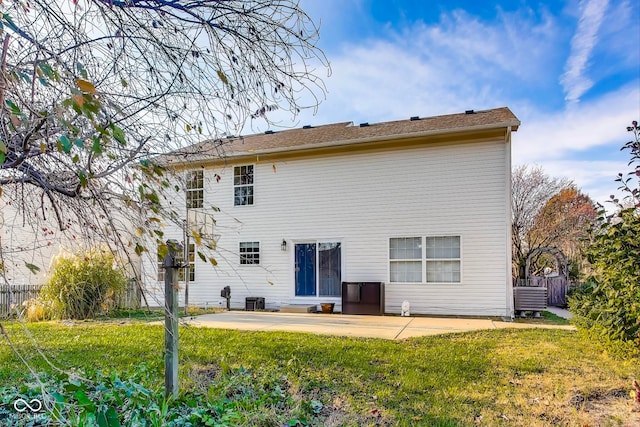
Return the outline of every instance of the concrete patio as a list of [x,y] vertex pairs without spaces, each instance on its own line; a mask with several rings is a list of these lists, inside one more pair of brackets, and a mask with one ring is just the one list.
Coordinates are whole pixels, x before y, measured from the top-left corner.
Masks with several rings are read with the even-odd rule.
[[576,330],[572,325],[551,325],[536,323],[520,323],[481,318],[410,317],[388,316],[368,316],[333,314],[229,311],[183,319],[183,323],[191,326],[256,331],[286,331],[357,337],[366,337],[399,340],[412,337],[478,330],[509,328],[538,328]]

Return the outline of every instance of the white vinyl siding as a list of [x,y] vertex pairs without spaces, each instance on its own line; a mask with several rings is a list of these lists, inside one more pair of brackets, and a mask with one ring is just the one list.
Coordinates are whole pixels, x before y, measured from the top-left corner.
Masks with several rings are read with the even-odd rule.
[[[508,148],[503,139],[476,142],[431,144],[398,150],[386,149],[281,159],[261,157],[254,165],[254,176],[259,178],[259,202],[249,209],[238,209],[229,194],[234,182],[235,165],[210,167],[204,174],[219,174],[220,180],[205,180],[205,198],[220,211],[215,213],[217,231],[220,235],[216,269],[197,258],[198,278],[189,288],[190,303],[201,304],[218,301],[221,288],[231,286],[232,308],[244,307],[245,297],[264,297],[268,308],[308,302],[294,296],[294,242],[342,242],[342,281],[370,281],[385,282],[385,312],[400,313],[402,302],[409,299],[413,314],[510,316],[507,310],[507,285],[511,279],[507,261],[510,251],[508,240],[510,226],[508,193],[510,178]],[[390,283],[391,273],[390,238],[420,238],[460,236],[460,281],[455,283],[431,282],[426,285],[426,254],[417,260],[405,254],[393,258],[398,270],[409,271],[401,263],[421,262],[421,282],[406,281]],[[239,242],[260,241],[260,266],[238,268]],[[335,301],[340,311],[340,300],[318,295],[312,301],[317,303]],[[437,258],[444,263],[453,263],[457,258]],[[181,231],[177,230],[170,236],[181,240]],[[288,242],[286,250],[280,249],[283,239]]]

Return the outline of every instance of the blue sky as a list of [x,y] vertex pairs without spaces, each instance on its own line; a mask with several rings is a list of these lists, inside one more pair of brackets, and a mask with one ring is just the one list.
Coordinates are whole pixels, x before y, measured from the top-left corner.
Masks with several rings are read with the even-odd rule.
[[[522,122],[521,129],[514,135],[513,164],[539,164],[552,176],[567,176],[597,201],[602,202],[616,190],[615,175],[626,170],[627,155],[618,150],[630,137],[624,129],[633,120],[640,120],[640,2],[633,0],[504,1],[495,3],[479,1],[337,0],[301,0],[301,6],[320,26],[320,45],[332,65],[331,77],[323,76],[328,90],[327,97],[315,114],[304,110],[295,125],[329,123],[342,121],[375,122],[401,119],[416,115],[428,116],[506,106],[510,107]],[[291,126],[291,122],[283,121],[282,125]]]

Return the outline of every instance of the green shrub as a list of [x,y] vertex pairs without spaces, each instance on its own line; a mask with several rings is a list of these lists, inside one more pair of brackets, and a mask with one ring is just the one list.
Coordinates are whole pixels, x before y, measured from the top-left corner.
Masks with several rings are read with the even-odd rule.
[[[636,165],[626,176],[621,173],[616,180],[622,185],[618,188],[626,195],[622,200],[610,196],[617,209],[616,214],[606,218],[603,227],[595,233],[591,244],[586,251],[586,257],[594,270],[589,282],[569,297],[569,307],[574,315],[573,322],[581,330],[593,338],[597,339],[611,349],[633,355],[640,355],[640,185],[636,185],[637,177],[640,177],[640,129],[637,122],[627,129],[634,134],[635,140],[630,141],[622,147],[631,151],[631,160],[629,165]],[[606,214],[603,209],[603,221]]]
[[127,284],[127,279],[123,271],[117,267],[116,258],[110,252],[94,249],[89,251],[77,254],[63,253],[54,258],[49,279],[41,290],[40,296],[51,317],[58,318],[83,319],[91,318],[108,311],[115,306],[117,299],[126,288]]
[[[165,398],[163,387],[151,384],[154,374],[142,365],[126,379],[121,379],[117,373],[105,374],[99,371],[78,376],[60,373],[54,375],[40,374],[37,382],[15,386],[0,388],[0,424],[19,427],[68,425],[73,427],[88,426],[122,427],[126,426],[181,427],[210,426],[277,426],[323,425],[322,402],[309,398],[301,399],[291,393],[284,378],[263,377],[242,368],[218,373],[210,384],[206,380],[202,385],[202,390],[188,390],[180,394],[178,398]],[[14,403],[20,399],[35,404],[42,403],[42,410],[35,413],[28,411],[20,412],[13,410]]]

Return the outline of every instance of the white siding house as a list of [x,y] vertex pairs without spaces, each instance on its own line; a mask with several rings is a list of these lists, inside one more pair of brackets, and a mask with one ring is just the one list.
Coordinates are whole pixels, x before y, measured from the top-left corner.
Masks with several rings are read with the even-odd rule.
[[[5,282],[16,285],[41,285],[45,283],[50,272],[50,265],[53,258],[63,252],[76,253],[94,248],[104,247],[108,242],[107,235],[99,236],[86,231],[82,224],[70,223],[62,230],[54,215],[48,215],[48,205],[35,211],[31,205],[23,206],[19,199],[13,199],[5,193],[0,202],[0,243],[3,254],[1,262],[4,269],[0,283]],[[124,241],[131,241],[131,233],[132,225],[125,213],[114,208],[111,219],[112,231],[118,233]],[[140,258],[131,250],[127,256],[121,253],[122,265],[128,277],[137,279],[140,274]],[[26,194],[28,200],[40,200],[37,189],[33,188]],[[43,209],[47,215],[42,214]]]
[[[268,309],[287,305],[335,302],[338,312],[341,308],[341,282],[383,282],[385,286],[385,313],[400,313],[403,301],[410,301],[412,314],[504,316],[513,315],[511,276],[510,206],[511,134],[521,123],[507,107],[498,109],[374,124],[343,123],[275,132],[203,143],[163,160],[179,173],[190,173],[191,183],[186,200],[199,211],[213,213],[218,242],[215,268],[195,257],[193,279],[189,286],[189,304],[220,304],[220,289],[230,285],[232,308],[245,307],[245,297],[264,297]],[[158,280],[157,264],[151,260],[145,262],[143,278],[149,291],[160,292],[163,286]],[[166,236],[182,240],[182,230],[167,229]]]

